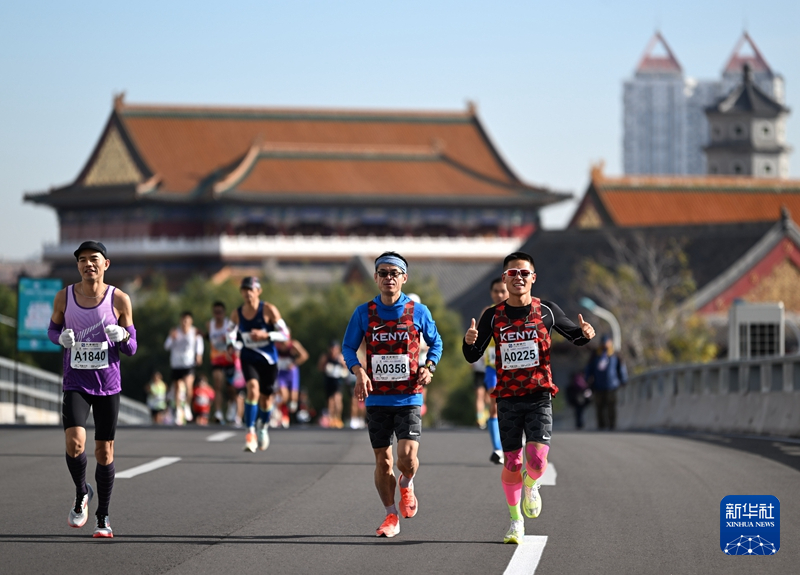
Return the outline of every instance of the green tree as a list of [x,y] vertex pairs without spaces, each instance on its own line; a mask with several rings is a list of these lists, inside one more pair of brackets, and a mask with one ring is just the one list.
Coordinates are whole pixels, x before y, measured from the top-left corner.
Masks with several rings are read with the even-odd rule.
[[442,357],[427,394],[427,406],[426,423],[436,425],[446,421],[450,423],[469,425],[474,422],[474,403],[472,385],[472,369],[464,359],[461,350],[463,332],[459,315],[447,307],[435,280],[427,277],[424,281],[414,280],[413,276],[404,289],[404,293],[417,293],[425,305],[429,308],[443,342],[443,350]]

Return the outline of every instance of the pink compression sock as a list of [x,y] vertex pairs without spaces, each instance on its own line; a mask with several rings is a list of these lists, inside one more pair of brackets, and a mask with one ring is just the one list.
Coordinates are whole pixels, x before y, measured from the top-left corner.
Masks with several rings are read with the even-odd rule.
[[520,500],[523,485],[521,472],[522,466],[522,449],[510,452],[505,452],[505,458],[504,467],[501,476],[502,485],[508,505],[512,506],[518,504]]

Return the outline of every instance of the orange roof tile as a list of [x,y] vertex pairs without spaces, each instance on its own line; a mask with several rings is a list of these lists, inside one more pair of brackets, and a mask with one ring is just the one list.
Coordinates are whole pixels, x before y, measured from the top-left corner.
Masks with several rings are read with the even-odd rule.
[[782,207],[787,207],[792,214],[800,215],[800,180],[765,179],[748,177],[729,177],[713,176],[691,177],[649,176],[605,177],[600,169],[593,169],[591,186],[615,225],[625,227],[732,223],[741,222],[773,221],[779,219]]
[[370,147],[393,146],[431,147],[437,144],[450,158],[483,176],[513,185],[524,186],[500,157],[473,111],[441,113],[237,108],[206,108],[126,105],[119,100],[114,111],[140,157],[152,173],[160,176],[159,192],[187,193],[196,189],[204,179],[217,170],[226,173],[238,165],[253,146],[265,142],[302,146],[336,145]]
[[426,196],[434,192],[439,196],[506,196],[510,198],[519,197],[518,192],[523,186],[477,176],[433,148],[415,147],[386,147],[382,149],[348,149],[341,147],[285,150],[270,146],[257,153],[243,170],[235,170],[230,181],[222,182],[215,189],[216,193],[275,194],[314,194],[381,195],[401,193],[405,196]]

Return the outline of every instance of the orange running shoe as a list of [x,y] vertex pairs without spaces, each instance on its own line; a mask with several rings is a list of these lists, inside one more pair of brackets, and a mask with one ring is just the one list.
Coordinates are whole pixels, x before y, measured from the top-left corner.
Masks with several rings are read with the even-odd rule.
[[[401,496],[399,503],[399,510],[404,518],[411,518],[415,516],[418,510],[418,501],[414,493],[413,483],[410,483],[408,488],[399,487]],[[400,478],[404,477],[401,473]]]
[[376,531],[377,536],[384,536],[388,538],[398,535],[400,531],[399,524],[399,517],[394,513],[387,515],[384,521]]
[[247,452],[255,453],[259,443],[257,438],[257,434],[249,431],[246,435],[246,440],[244,448],[244,451],[249,451]]

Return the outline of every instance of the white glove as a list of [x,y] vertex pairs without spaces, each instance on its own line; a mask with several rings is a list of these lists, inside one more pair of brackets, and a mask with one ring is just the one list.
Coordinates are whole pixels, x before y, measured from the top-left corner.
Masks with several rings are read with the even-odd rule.
[[107,325],[104,330],[108,337],[111,342],[119,342],[124,341],[128,333],[124,328],[118,325]]
[[69,349],[75,346],[76,342],[74,331],[71,329],[67,329],[62,331],[60,335],[58,340],[60,345],[61,345],[65,348]]

